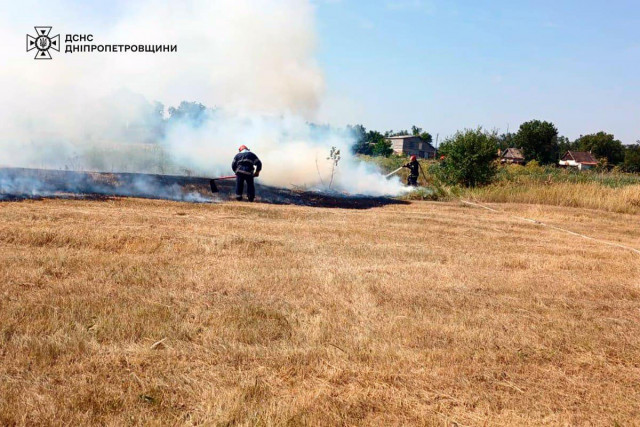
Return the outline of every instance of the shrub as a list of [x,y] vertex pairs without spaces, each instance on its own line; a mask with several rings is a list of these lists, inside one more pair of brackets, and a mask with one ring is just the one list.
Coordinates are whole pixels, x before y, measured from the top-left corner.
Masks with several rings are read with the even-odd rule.
[[544,172],[544,169],[537,160],[532,160],[526,164],[525,167],[527,171],[527,172],[534,173],[540,173]]
[[383,156],[387,157],[393,154],[393,149],[390,142],[385,139],[382,135],[377,132],[376,133],[372,138],[373,147],[372,148],[372,156]]
[[637,144],[628,146],[626,147],[625,152],[623,167],[626,172],[631,172],[640,173],[640,140]]
[[468,129],[458,133],[444,141],[439,151],[444,158],[435,170],[436,174],[443,182],[453,185],[459,184],[469,187],[474,187],[488,184],[496,174],[497,168],[496,160],[497,156],[497,133],[489,133],[479,128],[475,130]]

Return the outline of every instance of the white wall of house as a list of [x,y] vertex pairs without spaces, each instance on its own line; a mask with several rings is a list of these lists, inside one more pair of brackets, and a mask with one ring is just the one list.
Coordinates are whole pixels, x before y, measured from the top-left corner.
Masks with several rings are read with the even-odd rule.
[[559,163],[562,166],[575,167],[579,169],[577,170],[588,170],[593,168],[593,166],[591,165],[585,165],[581,163],[579,163],[573,160],[565,160],[567,161],[560,160]]

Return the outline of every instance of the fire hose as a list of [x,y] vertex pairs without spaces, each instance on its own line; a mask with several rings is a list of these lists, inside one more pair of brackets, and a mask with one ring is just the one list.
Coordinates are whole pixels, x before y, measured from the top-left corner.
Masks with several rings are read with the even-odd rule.
[[234,175],[230,176],[224,176],[210,179],[210,186],[212,193],[218,193],[219,191],[216,185],[215,181],[218,180],[234,179],[237,177]]
[[[219,191],[215,182],[216,181],[220,180],[224,180],[235,179],[237,175],[230,175],[228,176],[224,176],[213,178],[210,179],[210,184],[211,192],[214,193],[218,193]],[[258,177],[259,173],[255,173],[253,177]]]
[[392,172],[386,175],[385,178],[389,178],[390,177],[402,169],[405,166],[402,166]]
[[419,163],[419,167],[424,179],[426,184],[428,185],[429,182],[426,175],[423,170],[421,165]]
[[[397,169],[386,175],[385,178],[389,178],[390,177],[401,170],[404,166],[402,166]],[[428,185],[428,180],[426,175],[423,170],[421,165],[419,163],[419,167],[426,184],[427,183]]]

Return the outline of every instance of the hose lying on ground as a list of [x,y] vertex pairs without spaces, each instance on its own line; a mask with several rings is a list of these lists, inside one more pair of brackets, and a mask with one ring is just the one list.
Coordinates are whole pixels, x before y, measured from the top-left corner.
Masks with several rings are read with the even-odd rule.
[[508,214],[507,212],[498,210],[478,203],[464,200],[461,200],[462,203],[467,205],[479,207],[493,212],[505,214],[509,217],[524,221],[530,222],[535,224],[553,229],[557,231],[561,231],[576,236],[611,246],[628,250],[640,255],[640,250],[632,247],[596,238],[582,234],[576,232],[539,221],[534,219],[523,217]]

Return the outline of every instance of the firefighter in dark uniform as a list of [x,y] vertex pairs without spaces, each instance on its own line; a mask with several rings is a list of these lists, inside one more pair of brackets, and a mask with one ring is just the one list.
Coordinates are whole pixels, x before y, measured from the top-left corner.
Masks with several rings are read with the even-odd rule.
[[247,185],[247,196],[249,201],[253,203],[255,196],[255,192],[254,177],[258,177],[262,168],[262,164],[258,157],[248,149],[244,144],[239,147],[239,152],[234,158],[232,164],[232,169],[236,176],[236,198],[239,202],[242,198],[245,182]]
[[419,176],[420,166],[415,155],[410,156],[410,162],[402,166],[405,168],[407,168],[411,171],[407,180],[407,185],[416,187],[418,184],[418,180]]

